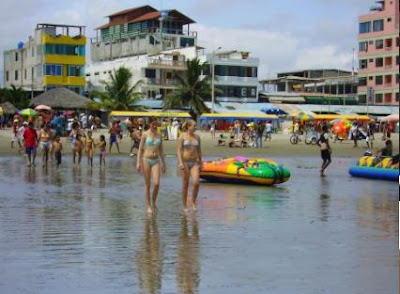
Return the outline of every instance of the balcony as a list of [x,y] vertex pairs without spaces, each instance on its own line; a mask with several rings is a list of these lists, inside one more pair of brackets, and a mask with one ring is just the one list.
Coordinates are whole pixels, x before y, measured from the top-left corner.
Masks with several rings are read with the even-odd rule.
[[183,70],[183,71],[187,70],[187,66],[185,61],[170,60],[158,58],[153,58],[155,59],[149,59],[148,62],[148,68],[156,69],[154,68],[162,69],[179,70]]
[[146,87],[149,88],[157,88],[175,89],[179,85],[178,80],[174,79],[169,79],[151,78],[147,78],[147,83]]

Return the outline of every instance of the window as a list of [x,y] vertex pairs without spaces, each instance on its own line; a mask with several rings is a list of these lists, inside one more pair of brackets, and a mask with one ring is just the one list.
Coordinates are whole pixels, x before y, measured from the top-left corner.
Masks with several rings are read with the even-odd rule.
[[364,60],[360,60],[359,62],[359,66],[362,70],[363,69],[368,67],[367,60],[368,59],[362,59]]
[[395,96],[396,102],[399,102],[400,97],[399,92],[396,92]]
[[399,84],[400,76],[399,74],[396,74],[396,84]]
[[384,29],[384,22],[381,18],[381,20],[377,20],[373,21],[373,31],[375,32],[379,31],[383,31]]
[[364,52],[368,51],[368,42],[359,42],[359,50],[360,52]]
[[156,70],[154,69],[145,69],[145,77],[148,78],[156,78]]
[[9,81],[9,71],[6,71],[6,81]]
[[396,65],[399,65],[400,64],[400,60],[399,56],[400,55],[396,56]]
[[358,85],[361,86],[365,86],[367,85],[367,81],[366,77],[359,77],[359,80]]
[[371,81],[373,81],[374,76],[373,78],[373,76],[369,76],[368,80]]
[[365,104],[366,102],[366,95],[359,95],[358,98],[359,103],[361,104]]
[[375,94],[375,103],[382,103],[383,99],[383,94]]
[[387,22],[391,22],[392,20],[392,18],[390,16],[388,19],[387,17]]
[[378,67],[382,67],[383,65],[383,58],[376,58],[375,62],[375,66]]
[[75,65],[69,65],[68,68],[68,76],[74,76],[78,77],[80,76],[84,76],[84,68],[83,66]]
[[400,47],[400,39],[398,36],[396,39],[396,46],[399,47]]
[[15,81],[19,80],[18,79],[18,70],[15,70]]
[[45,67],[45,75],[52,76],[62,76],[62,65],[46,64]]
[[360,34],[367,33],[371,32],[371,22],[363,22],[365,23],[360,23],[359,26],[359,32]]
[[19,59],[19,55],[17,51],[15,54],[15,61],[18,61]]
[[376,76],[375,79],[375,84],[378,85],[382,85],[383,83],[383,77],[381,76]]
[[375,45],[376,49],[383,49],[383,41],[384,40],[380,39],[375,41]]

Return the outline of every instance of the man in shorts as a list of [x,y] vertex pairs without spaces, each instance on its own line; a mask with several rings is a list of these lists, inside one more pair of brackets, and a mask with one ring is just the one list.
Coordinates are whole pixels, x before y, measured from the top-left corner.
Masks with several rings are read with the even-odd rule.
[[27,156],[27,161],[28,159],[27,165],[28,167],[33,166],[35,166],[36,153],[36,149],[38,144],[38,138],[36,130],[34,129],[34,125],[32,121],[30,121],[28,125],[28,127],[24,132],[23,137],[24,139],[25,149]]

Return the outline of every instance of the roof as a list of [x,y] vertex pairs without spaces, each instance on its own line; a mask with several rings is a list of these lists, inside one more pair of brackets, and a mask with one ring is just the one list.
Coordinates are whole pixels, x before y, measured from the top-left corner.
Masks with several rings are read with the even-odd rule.
[[151,9],[156,10],[156,9],[149,5],[143,5],[145,6],[136,7],[123,10],[120,11],[113,14],[106,16],[109,17],[114,17],[120,15],[126,14],[132,12],[136,10],[139,10],[144,8],[147,7]]
[[158,18],[162,15],[161,14],[159,11],[155,11],[153,12],[149,12],[142,15],[129,22],[130,23],[135,23]]
[[336,114],[338,115],[330,114],[322,114],[320,115],[316,115],[315,114],[314,119],[319,120],[332,120],[340,118],[340,119],[355,120],[366,120],[368,121],[372,119],[370,117],[365,115],[349,114]]
[[200,119],[247,119],[256,119],[271,120],[275,120],[280,118],[276,115],[266,114],[254,114],[253,112],[245,113],[241,112],[243,113],[205,113],[201,115]]
[[32,99],[30,106],[45,105],[49,106],[55,109],[86,109],[88,103],[93,101],[72,91],[66,88],[60,87],[61,88],[56,88],[49,90],[38,96]]
[[12,103],[8,102],[3,102],[5,103],[1,103],[0,106],[3,110],[3,113],[7,115],[15,114],[18,110]]
[[186,112],[158,112],[154,111],[150,112],[132,111],[111,111],[109,116],[118,117],[153,117],[151,116],[158,117],[172,117],[187,118],[191,118],[190,114]]

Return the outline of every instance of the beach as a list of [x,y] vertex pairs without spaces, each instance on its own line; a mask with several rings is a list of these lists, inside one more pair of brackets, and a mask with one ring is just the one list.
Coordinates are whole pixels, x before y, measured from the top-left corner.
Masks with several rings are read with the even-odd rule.
[[[202,139],[202,149],[204,157],[229,157],[238,155],[258,157],[262,157],[287,156],[291,157],[300,156],[319,156],[319,149],[317,145],[306,145],[304,142],[304,136],[301,136],[302,141],[295,145],[291,144],[289,140],[290,135],[281,133],[273,134],[271,141],[263,141],[263,148],[257,148],[253,147],[245,148],[230,148],[227,146],[216,146],[220,132],[216,134],[216,139],[212,139],[209,132],[201,131],[196,131]],[[346,140],[341,143],[339,141],[335,143],[331,139],[332,157],[349,157],[358,158],[362,156],[367,149],[366,140],[358,141],[358,147],[353,147],[353,141]],[[10,145],[11,139],[11,128],[4,130],[0,130],[0,155],[12,155],[18,153],[18,148],[11,149]],[[176,156],[176,147],[177,141],[164,141],[164,151],[167,156]],[[128,137],[124,137],[120,143],[120,148],[121,154],[129,155],[132,140]],[[385,141],[381,140],[383,133],[377,133],[373,142],[374,146],[372,151],[376,151],[384,147]],[[93,137],[97,143],[101,134],[105,135],[107,144],[109,144],[109,136],[105,128],[93,133]],[[393,133],[391,139],[393,142],[394,154],[399,153],[399,134]],[[64,154],[71,154],[71,150],[68,138],[63,137],[61,141],[64,147]],[[111,154],[107,153],[108,156],[117,154],[116,147],[114,146]],[[226,145],[229,142],[228,133],[223,133],[226,139]],[[95,150],[96,155],[99,150]],[[135,148],[134,153],[138,151]]]

